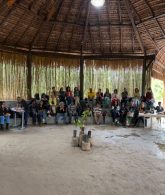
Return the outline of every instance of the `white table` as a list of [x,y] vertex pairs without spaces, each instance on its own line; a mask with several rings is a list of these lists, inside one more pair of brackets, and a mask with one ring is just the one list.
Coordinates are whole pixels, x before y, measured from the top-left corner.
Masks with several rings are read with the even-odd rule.
[[[146,118],[150,118],[151,120],[150,128],[152,128],[152,119],[155,118],[161,118],[159,119],[164,118],[165,118],[165,115],[163,114],[155,113],[157,114],[145,113],[147,114],[143,113],[139,113],[139,117],[143,117],[144,119],[144,129],[146,127],[145,124],[145,120]],[[161,128],[161,124],[160,122],[160,126]]]
[[15,108],[11,108],[11,109],[14,113],[14,127],[18,127],[17,122],[16,113],[20,113],[22,117],[21,128],[18,129],[22,129],[21,130],[25,128],[24,125],[24,113],[25,111],[21,108],[13,107]]

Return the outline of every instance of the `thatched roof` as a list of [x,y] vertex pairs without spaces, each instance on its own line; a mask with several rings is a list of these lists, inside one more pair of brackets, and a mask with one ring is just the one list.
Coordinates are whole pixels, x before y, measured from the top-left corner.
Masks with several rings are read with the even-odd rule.
[[105,0],[105,4],[102,8],[98,9],[94,7],[90,4],[90,0],[9,0],[0,0],[0,48],[5,48],[9,47],[17,49],[23,49],[35,51],[49,51],[57,53],[60,52],[64,53],[79,54],[83,51],[83,54],[95,54],[106,55],[115,53],[120,54],[144,54],[145,52],[148,54],[154,54],[165,45],[165,0]]

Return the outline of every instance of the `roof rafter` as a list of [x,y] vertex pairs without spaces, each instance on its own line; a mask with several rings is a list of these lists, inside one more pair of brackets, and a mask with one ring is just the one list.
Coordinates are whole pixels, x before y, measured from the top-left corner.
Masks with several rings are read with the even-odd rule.
[[88,1],[87,9],[86,16],[85,25],[83,34],[81,42],[80,53],[81,57],[83,54],[83,52],[84,44],[86,40],[86,35],[88,24],[89,17],[90,13],[90,1]]
[[4,23],[12,13],[17,7],[17,6],[20,2],[22,0],[15,0],[14,4],[10,7],[8,13],[7,14],[1,22],[0,25],[1,27]]
[[73,37],[75,29],[76,24],[77,25],[79,18],[80,20],[81,12],[82,8],[83,10],[84,2],[86,1],[81,1],[80,7],[76,15],[76,21],[73,26],[70,40],[69,39],[68,50],[69,52],[71,48],[71,44]]
[[[58,38],[57,43],[55,47],[55,52],[57,50],[58,46],[62,36],[63,36],[64,30],[66,26],[66,25],[63,24],[62,27],[61,32]],[[66,13],[64,21],[66,21],[68,16],[71,11],[72,4],[74,1],[75,0],[71,0],[70,5],[69,5],[67,13]]]
[[124,0],[128,14],[129,17],[131,21],[135,34],[139,43],[141,49],[144,54],[145,52],[145,51],[143,43],[140,36],[137,28],[135,24],[135,22],[131,13],[132,13],[130,7],[128,0]]
[[46,49],[47,47],[48,42],[54,28],[57,23],[56,22],[57,17],[59,14],[61,10],[62,6],[64,2],[64,0],[59,0],[58,2],[57,0],[56,8],[57,6],[57,11],[55,13],[55,19],[53,23],[52,22],[52,26],[48,34],[45,44],[44,48]]
[[108,18],[108,22],[109,22],[108,26],[109,30],[108,31],[110,43],[109,51],[112,52],[112,38],[111,27],[110,22],[111,24],[110,11],[109,13],[110,8],[109,1],[106,1],[106,7]]

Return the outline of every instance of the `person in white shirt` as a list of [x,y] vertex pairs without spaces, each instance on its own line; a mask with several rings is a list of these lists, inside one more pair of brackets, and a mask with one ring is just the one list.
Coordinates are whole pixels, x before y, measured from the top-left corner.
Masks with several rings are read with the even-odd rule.
[[95,106],[93,110],[94,116],[94,122],[95,124],[99,125],[101,120],[102,114],[102,109],[100,104],[98,103],[97,102],[96,107]]

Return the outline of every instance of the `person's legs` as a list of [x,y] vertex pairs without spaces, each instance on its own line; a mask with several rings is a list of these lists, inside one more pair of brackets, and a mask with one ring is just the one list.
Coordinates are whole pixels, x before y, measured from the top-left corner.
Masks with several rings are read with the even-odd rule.
[[47,124],[47,110],[44,110],[43,113],[43,119],[45,124]]
[[5,120],[4,116],[0,116],[0,127],[2,131],[4,128],[4,120]]
[[113,124],[114,123],[116,118],[116,113],[113,109],[111,112],[112,120]]
[[67,113],[62,113],[63,119],[65,124],[67,124],[67,119],[66,121],[67,117]]
[[68,113],[69,120],[69,124],[71,124],[72,118],[72,113]]
[[56,113],[55,118],[55,123],[58,124],[59,116],[60,118],[60,113]]
[[94,123],[97,124],[97,116],[94,112]]
[[25,111],[24,114],[24,125],[27,126],[28,118],[28,111]]
[[40,111],[37,115],[38,123],[40,126],[42,123],[43,117],[43,113],[41,112]]
[[34,126],[36,123],[37,114],[33,112],[32,113],[32,120]]
[[97,120],[99,125],[101,122],[101,114],[99,114],[98,117],[98,118]]
[[7,129],[9,129],[10,120],[10,116],[5,116],[6,128]]

